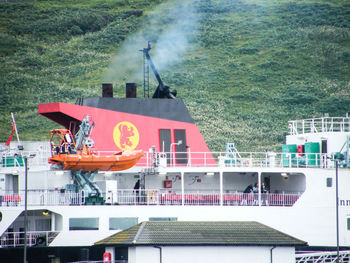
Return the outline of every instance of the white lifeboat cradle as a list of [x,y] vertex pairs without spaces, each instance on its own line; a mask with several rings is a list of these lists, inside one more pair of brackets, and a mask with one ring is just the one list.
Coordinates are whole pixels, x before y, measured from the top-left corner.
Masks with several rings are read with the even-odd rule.
[[[96,242],[117,232],[144,221],[161,220],[196,221],[257,221],[308,243],[310,251],[314,247],[335,248],[338,239],[341,248],[350,247],[350,192],[347,188],[350,184],[350,117],[324,117],[315,119],[289,121],[289,132],[282,152],[259,152],[239,153],[232,143],[227,145],[226,152],[211,153],[217,164],[205,164],[206,153],[187,153],[189,159],[186,165],[174,162],[168,163],[163,159],[175,153],[156,152],[152,149],[145,153],[146,157],[134,167],[124,171],[105,171],[96,173],[93,184],[99,187],[104,201],[97,204],[86,202],[84,192],[73,189],[74,181],[70,171],[50,169],[46,159],[50,156],[50,146],[48,142],[23,142],[24,150],[18,151],[16,156],[5,151],[1,152],[0,187],[0,249],[14,248],[21,249],[24,244],[24,234],[23,229],[25,189],[28,195],[28,223],[27,234],[28,246],[55,247],[91,247]],[[339,177],[339,235],[336,231],[336,175]],[[22,162],[17,160],[30,155],[35,157],[28,159],[28,190],[24,188],[25,168]],[[245,193],[246,186],[256,184],[260,185],[254,193]],[[203,158],[203,165],[191,165],[191,158]],[[337,175],[334,163],[338,162],[339,169]],[[139,188],[134,185],[139,179]],[[265,185],[265,190],[260,186]]]

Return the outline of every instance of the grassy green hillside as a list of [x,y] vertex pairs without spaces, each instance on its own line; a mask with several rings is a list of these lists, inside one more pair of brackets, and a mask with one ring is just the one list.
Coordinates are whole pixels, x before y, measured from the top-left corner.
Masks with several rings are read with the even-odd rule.
[[[344,116],[350,109],[350,4],[340,0],[327,1],[255,0],[216,0],[172,1],[110,0],[75,1],[0,2],[0,141],[6,140],[10,132],[10,112],[15,112],[18,129],[23,140],[48,139],[48,131],[56,125],[37,114],[37,104],[60,101],[74,103],[77,97],[101,96],[101,82],[112,81],[115,87],[114,93],[123,97],[125,81],[138,82],[138,96],[142,97],[142,56],[138,50],[146,46],[146,40],[151,40],[154,47],[151,53],[165,83],[178,91],[178,96],[184,100],[211,149],[218,151],[225,150],[225,142],[235,142],[240,151],[279,150],[287,130],[287,121],[291,119],[318,117],[328,112],[330,116]],[[158,54],[164,44],[164,39],[171,39],[166,44],[174,47],[164,51],[163,56]],[[157,85],[152,79],[153,89]],[[165,62],[163,57],[170,58]]]

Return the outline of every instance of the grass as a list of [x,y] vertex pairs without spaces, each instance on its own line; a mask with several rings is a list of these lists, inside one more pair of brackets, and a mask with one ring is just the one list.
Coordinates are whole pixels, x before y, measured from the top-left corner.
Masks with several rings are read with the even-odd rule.
[[[318,117],[328,112],[330,116],[343,116],[349,111],[350,99],[350,5],[345,1],[317,1],[267,0],[263,1],[243,0],[197,0],[189,5],[195,9],[199,20],[191,35],[187,52],[182,55],[181,60],[160,70],[163,81],[178,91],[178,96],[184,100],[212,151],[224,151],[226,142],[234,142],[240,151],[257,151],[266,149],[280,151],[287,129],[287,121],[291,119]],[[144,30],[156,43],[173,23],[175,18],[167,10],[162,8],[160,0],[148,1],[135,0],[65,1],[9,2],[0,4],[0,141],[6,140],[10,132],[10,112],[14,112],[22,140],[43,140],[48,138],[48,131],[56,125],[37,114],[37,104],[42,103],[60,101],[72,103],[79,97],[100,96],[100,86],[115,54],[137,31]],[[122,94],[125,80],[131,77],[126,74],[118,76],[116,69],[116,77],[113,81],[116,94]],[[139,49],[145,46],[145,42],[136,43]],[[153,88],[157,84],[152,80]]]

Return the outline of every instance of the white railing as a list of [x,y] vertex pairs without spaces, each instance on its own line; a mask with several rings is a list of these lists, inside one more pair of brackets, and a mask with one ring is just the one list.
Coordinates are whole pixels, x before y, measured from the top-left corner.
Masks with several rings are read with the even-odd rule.
[[[126,189],[116,191],[117,198],[110,204],[115,205],[178,205],[195,206],[204,205],[217,206],[221,205],[228,206],[293,206],[295,202],[299,199],[301,193],[262,193],[260,197],[258,193],[250,193],[246,194],[241,192],[227,193],[220,194],[219,190],[184,191],[183,196],[181,190],[177,192],[160,189],[148,189],[136,191],[134,190]],[[60,192],[56,191],[52,192],[38,191],[28,191],[28,206],[57,206],[86,205],[83,193]],[[24,194],[5,194],[0,192],[1,201],[0,206],[24,206]]]
[[[240,152],[239,155],[232,155],[232,153],[220,152],[185,152],[187,153],[179,152],[174,155],[174,153],[157,153],[153,154],[149,152],[145,152],[144,156],[136,165],[136,167],[164,167],[269,167],[318,168],[331,168],[335,164],[329,159],[327,159],[327,154],[313,153],[284,153],[270,152]],[[20,155],[16,156],[2,153],[0,160],[0,167],[14,167],[23,168],[24,162]],[[47,161],[49,154],[41,151],[37,156],[34,152],[30,153],[34,157],[28,159],[28,166],[31,167],[38,165],[48,165]],[[105,155],[112,154],[112,152],[98,152],[99,155]]]
[[291,168],[330,168],[334,165],[332,161],[328,158],[327,154],[313,153],[292,153],[258,152],[240,152],[240,158],[234,157],[230,157],[230,155],[225,153],[213,153],[213,156],[217,158],[219,167],[275,167],[282,168],[280,167]]
[[[336,250],[331,252],[320,252],[310,253],[296,254],[295,259],[296,259],[295,263],[317,263],[326,262],[328,263],[337,262],[337,254]],[[344,263],[349,263],[350,261],[350,251],[340,251],[339,254],[339,262]]]
[[[85,203],[85,196],[83,192],[75,193],[70,191],[64,192],[58,191],[32,190],[27,191],[27,204],[30,206],[50,206],[81,205]],[[3,191],[0,191],[0,206],[24,206],[25,195],[23,190],[19,192],[15,194]]]
[[309,133],[333,132],[350,132],[350,117],[325,117],[321,118],[309,119],[289,121],[289,135],[295,135]]
[[11,151],[7,152],[2,152],[0,158],[0,167],[24,167],[24,158],[22,157],[26,156],[28,161],[28,166],[35,166],[48,165],[48,158],[51,156],[49,151],[46,151],[41,150],[37,151],[27,151],[13,152]]
[[240,192],[230,193],[223,193],[221,198],[220,191],[205,191],[189,192],[185,191],[183,195],[180,193],[167,193],[163,190],[141,190],[138,192],[131,190],[119,190],[118,195],[117,204],[122,205],[174,205],[197,206],[202,205],[219,206],[219,205],[230,206],[293,206],[302,194],[300,193],[262,193],[259,200],[259,193],[248,193],[248,194]]
[[[30,246],[46,246],[53,240],[57,233],[58,232],[44,231],[28,231],[27,234],[27,245]],[[25,233],[23,232],[5,232],[0,238],[0,245],[2,248],[9,247],[22,247],[24,246],[25,238]]]

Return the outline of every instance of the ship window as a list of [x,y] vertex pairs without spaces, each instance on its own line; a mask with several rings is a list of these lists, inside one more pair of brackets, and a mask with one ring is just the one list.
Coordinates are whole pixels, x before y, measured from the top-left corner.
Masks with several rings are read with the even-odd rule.
[[327,182],[326,180],[327,184],[327,187],[332,187],[332,178],[327,178]]
[[149,221],[177,221],[177,218],[175,217],[151,217],[150,216]]
[[109,230],[123,230],[133,226],[137,224],[138,224],[138,218],[136,217],[131,217],[129,218],[109,218]]
[[98,230],[99,228],[99,218],[70,218],[69,221],[69,230]]

